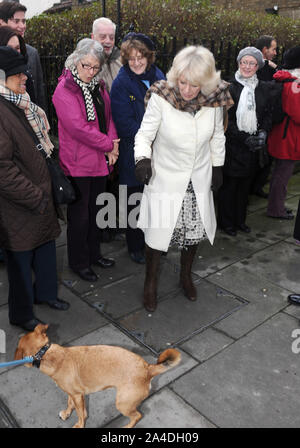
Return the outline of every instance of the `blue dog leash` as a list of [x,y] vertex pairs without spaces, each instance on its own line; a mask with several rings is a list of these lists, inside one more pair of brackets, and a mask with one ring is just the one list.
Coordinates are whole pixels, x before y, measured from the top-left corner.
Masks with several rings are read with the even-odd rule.
[[15,366],[20,365],[27,363],[33,363],[34,359],[31,355],[20,360],[12,361],[8,362],[0,363],[0,368]]
[[35,367],[39,368],[42,359],[47,350],[48,350],[52,344],[48,343],[42,347],[34,356],[28,356],[20,360],[12,361],[8,362],[0,363],[0,368],[15,366],[20,365],[27,363],[32,363]]

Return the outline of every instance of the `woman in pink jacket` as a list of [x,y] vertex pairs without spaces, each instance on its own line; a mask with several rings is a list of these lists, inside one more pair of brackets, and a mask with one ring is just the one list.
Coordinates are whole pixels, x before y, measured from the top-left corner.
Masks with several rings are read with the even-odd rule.
[[96,216],[100,207],[96,205],[97,196],[106,191],[106,182],[109,169],[116,161],[118,157],[118,140],[114,124],[112,120],[109,96],[104,87],[104,82],[99,79],[99,74],[104,61],[103,47],[97,41],[87,38],[81,40],[74,51],[66,60],[65,67],[53,96],[53,102],[58,118],[59,148],[59,156],[61,165],[66,175],[70,177],[77,192],[77,200],[68,206],[67,215],[68,224],[67,229],[68,258],[70,268],[86,281],[96,281],[98,277],[91,266],[97,265],[103,268],[114,266],[114,260],[102,257],[100,249],[100,231],[96,222]]

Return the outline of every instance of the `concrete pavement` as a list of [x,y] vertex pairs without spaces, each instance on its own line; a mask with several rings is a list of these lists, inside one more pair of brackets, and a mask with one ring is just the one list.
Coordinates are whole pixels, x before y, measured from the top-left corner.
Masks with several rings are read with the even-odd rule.
[[[103,244],[103,254],[116,258],[116,267],[105,270],[98,269],[99,279],[94,285],[80,280],[67,266],[65,228],[57,243],[58,265],[60,281],[59,296],[71,302],[71,306],[68,312],[58,312],[44,306],[36,306],[35,312],[40,319],[50,323],[49,334],[51,341],[65,345],[100,344],[120,345],[142,355],[148,362],[156,362],[157,355],[166,348],[176,346],[182,353],[181,365],[153,379],[151,394],[140,407],[143,417],[137,428],[219,428],[300,427],[300,355],[292,352],[300,346],[291,333],[299,327],[300,308],[287,303],[288,294],[300,291],[300,248],[292,238],[294,221],[277,220],[266,217],[266,200],[250,196],[248,223],[253,231],[249,234],[238,233],[236,239],[218,231],[214,247],[205,241],[199,249],[193,269],[198,295],[197,302],[189,302],[178,288],[179,252],[174,248],[162,260],[159,290],[159,306],[154,314],[145,311],[142,305],[144,267],[133,263],[128,256],[124,240]],[[34,368],[20,367],[0,369],[0,427],[57,428],[71,427],[76,421],[75,412],[66,423],[58,418],[58,412],[66,407],[67,397],[52,380]],[[128,422],[116,409],[114,388],[88,396],[87,403],[89,417],[85,425],[89,428],[119,428]],[[7,281],[5,267],[0,265],[0,327],[6,333],[6,354],[0,354],[0,362],[12,360],[21,330],[9,325],[7,315]],[[300,193],[300,173],[295,173],[289,183],[287,206],[296,212]]]

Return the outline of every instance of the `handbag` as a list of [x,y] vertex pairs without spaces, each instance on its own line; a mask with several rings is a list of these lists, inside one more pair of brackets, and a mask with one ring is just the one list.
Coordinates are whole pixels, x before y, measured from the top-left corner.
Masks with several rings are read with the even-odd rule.
[[73,202],[76,198],[76,194],[71,182],[62,170],[57,160],[54,159],[48,156],[43,147],[40,143],[36,145],[37,149],[41,151],[45,159],[49,172],[51,178],[52,186],[52,190],[54,202],[58,204],[69,204]]

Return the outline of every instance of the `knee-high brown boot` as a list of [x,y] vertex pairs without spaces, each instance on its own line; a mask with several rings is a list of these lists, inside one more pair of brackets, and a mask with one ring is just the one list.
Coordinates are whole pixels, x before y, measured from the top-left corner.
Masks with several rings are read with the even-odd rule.
[[146,273],[144,285],[144,306],[146,310],[150,312],[154,312],[156,308],[157,304],[157,289],[158,275],[161,253],[161,251],[156,250],[149,247],[149,246],[145,245],[146,265]]
[[198,243],[197,245],[188,246],[188,249],[181,249],[181,263],[180,280],[180,284],[187,298],[192,301],[195,301],[197,297],[197,292],[192,280],[191,272],[193,261],[198,247]]

